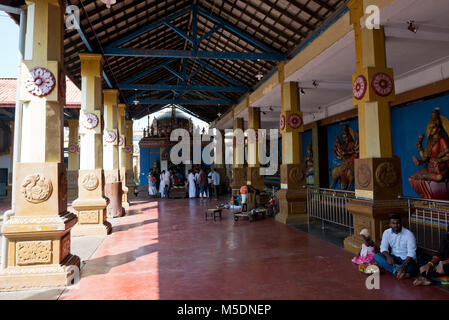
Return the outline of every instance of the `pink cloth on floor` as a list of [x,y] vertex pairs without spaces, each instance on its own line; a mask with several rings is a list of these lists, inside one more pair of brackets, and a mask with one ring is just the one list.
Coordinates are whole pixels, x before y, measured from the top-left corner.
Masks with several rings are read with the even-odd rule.
[[352,259],[352,262],[356,264],[370,264],[374,263],[375,249],[374,247],[369,247],[364,244],[362,244],[362,247],[360,255]]

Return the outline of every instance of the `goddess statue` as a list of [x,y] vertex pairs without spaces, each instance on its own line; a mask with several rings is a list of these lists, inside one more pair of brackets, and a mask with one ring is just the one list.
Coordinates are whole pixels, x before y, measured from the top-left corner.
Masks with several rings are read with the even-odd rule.
[[308,185],[313,185],[314,183],[314,165],[313,152],[312,141],[310,141],[310,142],[307,149],[307,156],[305,157],[306,173],[306,181]]
[[412,158],[414,164],[418,166],[427,164],[427,168],[421,170],[410,177],[409,181],[416,193],[421,197],[428,199],[449,200],[449,138],[442,121],[439,110],[435,109],[432,113],[432,118],[428,124],[427,133],[428,137],[425,150],[423,148],[422,143],[424,139],[424,134],[420,135],[416,144],[421,160],[414,156]]
[[349,190],[354,180],[354,160],[358,158],[359,154],[359,144],[357,134],[355,142],[350,132],[349,127],[345,125],[342,131],[342,138],[343,142],[342,144],[338,136],[336,137],[334,145],[334,155],[336,158],[341,160],[341,165],[334,167],[331,175],[332,177],[331,185],[330,187],[331,189],[340,182],[343,190]]

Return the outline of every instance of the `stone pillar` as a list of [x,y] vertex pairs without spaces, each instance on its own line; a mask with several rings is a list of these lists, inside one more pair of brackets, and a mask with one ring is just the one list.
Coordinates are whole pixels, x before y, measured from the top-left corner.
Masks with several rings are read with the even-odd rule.
[[135,185],[134,181],[133,158],[133,150],[134,152],[133,143],[133,120],[125,120],[125,145],[124,150],[126,154],[125,159],[126,157],[126,166],[125,164],[126,172],[126,178],[125,182],[128,189],[128,199],[133,199],[136,197],[134,191]]
[[125,150],[126,140],[125,114],[125,104],[118,104],[118,123],[119,139],[118,141],[119,157],[120,181],[122,182],[122,207],[126,210],[128,210],[130,205],[128,201],[128,189],[126,185],[127,178],[126,163],[126,154]]
[[105,123],[103,151],[103,165],[106,185],[105,186],[105,195],[109,200],[107,208],[107,217],[119,217],[124,214],[124,210],[122,206],[122,184],[120,179],[119,160],[119,150],[118,146],[119,142],[118,125],[118,90],[114,89],[103,90],[104,98],[104,113]]
[[68,169],[67,173],[68,181],[68,200],[72,201],[78,197],[78,181],[79,159],[79,119],[69,119],[68,122],[69,132],[68,155]]
[[305,166],[301,162],[301,134],[303,131],[303,117],[300,111],[299,102],[298,86],[296,82],[284,82],[284,66],[282,62],[279,67],[279,71],[281,87],[281,107],[280,128],[282,136],[282,152],[281,179],[281,188],[278,193],[280,213],[275,217],[277,221],[287,224],[296,223],[302,223],[307,221],[306,196],[306,192],[304,188],[305,182]]
[[234,137],[233,146],[234,144],[233,163],[234,163],[232,173],[232,189],[240,189],[241,186],[246,185],[247,180],[246,176],[247,170],[244,166],[244,153],[245,139],[243,131],[244,127],[244,118],[235,118],[233,123]]
[[21,135],[21,158],[16,167],[15,183],[15,212],[2,227],[2,232],[8,241],[7,267],[0,271],[0,290],[5,291],[66,286],[68,274],[80,265],[80,258],[71,254],[71,230],[77,221],[76,215],[67,211],[67,178],[63,155],[63,140],[65,93],[65,77],[63,67],[63,14],[65,7],[62,1],[52,0],[26,1],[27,9],[27,30],[25,42],[25,53],[19,76],[19,99],[23,106],[23,123]]
[[96,235],[105,235],[110,233],[111,229],[111,225],[106,219],[106,210],[107,202],[104,196],[103,147],[102,114],[102,73],[103,59],[100,54],[82,53],[79,54],[81,62],[81,79],[82,101],[79,123],[80,145],[80,168],[77,181],[78,183],[78,198],[74,201],[72,205],[78,217],[78,223],[74,228],[72,232],[73,236]]
[[393,157],[392,146],[390,108],[390,104],[395,98],[393,69],[387,68],[385,46],[384,29],[362,29],[360,20],[364,15],[363,0],[351,0],[348,4],[351,16],[351,22],[354,26],[356,53],[356,72],[353,76],[353,104],[358,107],[358,115],[360,138],[360,159],[355,161],[355,178],[356,200],[351,201],[347,204],[347,208],[353,216],[354,230],[354,235],[345,239],[344,245],[346,249],[359,253],[362,241],[359,235],[362,228],[370,229],[373,240],[379,245],[383,231],[388,228],[388,215],[394,213],[404,215],[404,226],[407,222],[405,206],[398,198],[402,193],[400,158]]
[[14,121],[10,121],[9,123],[11,132],[11,143],[9,151],[10,159],[10,164],[8,176],[8,183],[6,188],[7,192],[7,198],[9,202],[11,200],[12,190],[13,176],[14,158],[13,156],[14,152]]
[[260,165],[258,152],[259,150],[259,140],[260,118],[260,108],[256,107],[248,107],[248,138],[247,136],[248,144],[248,157],[247,180],[247,184],[251,186],[260,191],[265,190],[264,177],[260,175]]

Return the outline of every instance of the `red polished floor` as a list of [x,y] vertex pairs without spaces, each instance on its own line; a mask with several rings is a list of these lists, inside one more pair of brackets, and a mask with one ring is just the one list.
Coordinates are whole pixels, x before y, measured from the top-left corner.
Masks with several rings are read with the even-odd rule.
[[300,231],[268,219],[250,223],[246,221],[234,222],[230,214],[224,214],[224,221],[205,221],[203,208],[212,206],[212,202],[207,205],[196,199],[150,201],[133,205],[128,215],[121,220],[87,263],[82,272],[82,277],[78,288],[68,289],[62,294],[61,299],[449,299],[449,293],[434,287],[413,288],[411,280],[398,281],[388,274],[381,275],[380,290],[368,290],[365,286],[365,277],[350,262],[352,255],[342,249]]

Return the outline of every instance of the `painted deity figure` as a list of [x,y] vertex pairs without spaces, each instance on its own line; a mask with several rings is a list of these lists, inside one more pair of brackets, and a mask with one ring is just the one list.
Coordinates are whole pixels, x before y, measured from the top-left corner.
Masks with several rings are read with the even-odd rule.
[[349,190],[354,180],[354,160],[358,158],[359,154],[359,146],[357,134],[355,141],[349,130],[349,126],[345,125],[342,132],[342,138],[343,142],[341,142],[339,137],[337,136],[335,140],[334,147],[334,155],[337,159],[341,160],[341,165],[335,167],[332,172],[331,177],[332,175],[331,189],[340,182],[341,189],[345,190]]
[[439,110],[435,109],[432,113],[432,118],[428,124],[427,133],[428,137],[425,149],[423,148],[422,143],[425,135],[421,134],[416,144],[421,160],[414,156],[411,158],[416,166],[427,165],[425,169],[421,170],[410,177],[409,181],[416,193],[421,197],[432,199],[449,200],[449,137],[443,125]]
[[308,185],[313,185],[314,183],[314,165],[313,152],[312,141],[310,141],[310,142],[307,149],[307,155],[304,162],[306,166],[306,181]]

